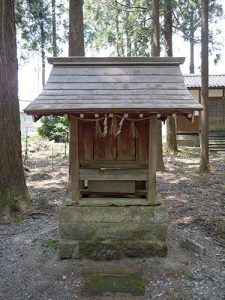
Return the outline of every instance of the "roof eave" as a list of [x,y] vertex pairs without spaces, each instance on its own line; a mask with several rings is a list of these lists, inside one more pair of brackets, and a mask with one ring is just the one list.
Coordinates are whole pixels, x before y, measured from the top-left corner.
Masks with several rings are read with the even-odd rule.
[[201,105],[199,107],[175,108],[164,108],[166,109],[160,108],[145,109],[139,108],[140,109],[119,108],[121,109],[116,108],[112,108],[102,109],[104,108],[92,109],[89,108],[85,109],[60,109],[40,110],[36,110],[28,109],[24,110],[27,114],[32,115],[51,115],[76,114],[80,114],[87,113],[91,114],[100,113],[136,113],[153,114],[157,114],[159,113],[165,115],[171,115],[171,113],[182,114],[192,113],[194,111],[202,111],[203,109]]
[[99,65],[97,66],[106,65],[159,65],[178,65],[183,64],[183,63],[185,59],[184,57],[148,57],[150,58],[142,57],[87,57],[74,56],[70,57],[50,57],[48,58],[48,62],[53,65]]

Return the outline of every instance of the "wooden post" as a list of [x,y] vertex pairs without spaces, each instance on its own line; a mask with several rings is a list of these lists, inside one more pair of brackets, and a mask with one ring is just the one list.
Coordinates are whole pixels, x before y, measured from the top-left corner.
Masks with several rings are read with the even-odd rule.
[[76,203],[79,203],[80,196],[79,183],[79,155],[78,150],[79,152],[78,137],[78,119],[73,116],[70,116],[69,125],[70,123],[70,167],[69,165],[70,171],[70,188],[72,197],[72,201]]
[[149,119],[149,146],[148,167],[148,203],[151,204],[155,204],[156,198],[156,180],[157,160],[157,140],[158,142],[157,133],[157,127],[158,123],[157,116],[154,116]]

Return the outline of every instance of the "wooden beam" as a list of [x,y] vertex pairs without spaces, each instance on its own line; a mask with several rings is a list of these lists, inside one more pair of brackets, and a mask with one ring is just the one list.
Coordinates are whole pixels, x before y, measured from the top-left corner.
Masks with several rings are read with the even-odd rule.
[[156,116],[149,118],[149,148],[148,167],[148,203],[152,205],[153,204],[155,204],[156,200],[156,180],[157,160],[157,121],[158,123],[157,116]]
[[72,201],[76,203],[79,203],[80,198],[79,177],[79,155],[78,151],[79,151],[78,130],[78,120],[75,116],[70,116],[69,122],[70,128],[70,164],[69,168],[70,172],[70,183],[71,191]]

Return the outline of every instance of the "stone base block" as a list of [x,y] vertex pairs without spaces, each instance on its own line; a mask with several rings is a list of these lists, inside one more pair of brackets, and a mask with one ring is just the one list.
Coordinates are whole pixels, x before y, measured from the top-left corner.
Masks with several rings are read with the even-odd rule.
[[59,216],[59,231],[60,237],[59,252],[60,258],[87,258],[97,260],[112,260],[124,258],[147,257],[155,256],[160,257],[165,256],[167,252],[167,246],[166,242],[167,234],[167,208],[163,205],[157,206],[138,206],[116,207],[95,207],[73,206],[61,206]]

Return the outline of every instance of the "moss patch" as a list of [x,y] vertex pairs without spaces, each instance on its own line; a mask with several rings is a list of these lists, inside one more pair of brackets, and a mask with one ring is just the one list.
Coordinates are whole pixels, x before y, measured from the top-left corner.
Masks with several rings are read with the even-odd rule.
[[12,188],[11,190],[9,189],[5,192],[0,194],[0,208],[2,208],[7,205],[8,205],[11,207],[12,211],[17,211],[19,207],[20,208],[22,203],[28,206],[30,202],[30,198],[29,194],[27,190],[23,193],[22,194],[19,190],[17,193],[16,189]]
[[88,273],[84,275],[85,281],[84,289],[84,293],[89,296],[102,295],[109,293],[128,293],[134,295],[144,295],[144,283],[142,278],[139,273],[115,273],[111,274],[99,273]]
[[1,216],[7,213],[11,216],[12,216],[17,213],[24,213],[26,212],[31,200],[28,192],[26,188],[22,193],[20,190],[13,187],[12,189],[8,188],[5,192],[0,192],[0,216]]

